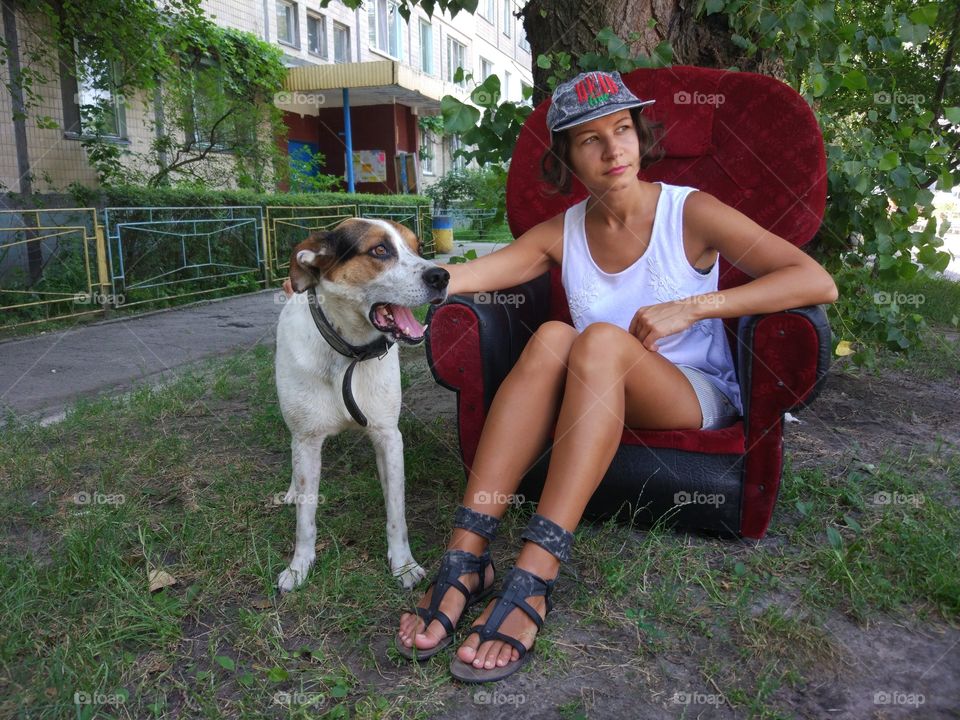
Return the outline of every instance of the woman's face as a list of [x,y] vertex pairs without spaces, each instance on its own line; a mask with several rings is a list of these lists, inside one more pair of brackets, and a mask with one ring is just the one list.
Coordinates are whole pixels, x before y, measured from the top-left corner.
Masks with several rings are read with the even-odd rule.
[[635,182],[640,168],[640,142],[629,110],[623,110],[574,127],[566,130],[570,143],[569,159],[573,172],[589,190],[604,192]]

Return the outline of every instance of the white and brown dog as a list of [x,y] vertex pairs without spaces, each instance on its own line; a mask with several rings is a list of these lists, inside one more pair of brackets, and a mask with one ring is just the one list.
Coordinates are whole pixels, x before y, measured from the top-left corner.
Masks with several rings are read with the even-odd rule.
[[276,381],[282,415],[292,435],[292,480],[284,501],[296,504],[297,522],[294,554],[289,566],[278,577],[278,589],[286,592],[302,584],[315,559],[316,521],[322,445],[326,437],[351,427],[364,426],[375,448],[378,474],[386,506],[387,559],[393,575],[409,590],[426,574],[410,554],[405,517],[403,441],[398,428],[401,394],[398,342],[421,343],[426,331],[409,308],[445,300],[449,273],[419,255],[419,240],[410,229],[388,220],[348,219],[329,232],[315,232],[293,249],[289,276],[295,293],[281,312],[277,328]]

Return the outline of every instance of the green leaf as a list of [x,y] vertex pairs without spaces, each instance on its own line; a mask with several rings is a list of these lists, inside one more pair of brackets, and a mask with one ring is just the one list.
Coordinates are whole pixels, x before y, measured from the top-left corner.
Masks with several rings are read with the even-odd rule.
[[892,150],[885,153],[880,159],[878,165],[878,169],[882,171],[888,171],[892,170],[900,165],[900,160],[897,152]]
[[234,660],[226,656],[221,656],[219,655],[214,657],[215,662],[225,669],[229,671],[235,670],[235,664]]
[[930,4],[918,8],[910,13],[909,17],[912,22],[929,26],[933,25],[937,20],[939,6],[936,4]]
[[814,97],[820,97],[825,93],[828,87],[828,82],[826,78],[823,74],[818,73],[813,75],[810,79],[811,84]]
[[848,514],[845,514],[843,517],[848,527],[858,533],[862,532],[862,528],[858,522],[854,518]]
[[852,90],[861,90],[867,88],[867,79],[863,72],[857,69],[854,69],[844,75],[841,85]]
[[839,552],[841,550],[843,542],[842,537],[836,529],[832,527],[828,527],[826,531],[827,537],[830,545],[834,550]]
[[448,134],[461,134],[476,126],[482,113],[476,108],[462,102],[454,96],[446,95],[441,100],[441,112],[444,119],[444,132]]
[[953,106],[951,107],[944,108],[944,115],[948,121],[954,124],[960,124],[960,107]]
[[739,561],[735,563],[733,570],[736,576],[741,577],[746,574],[747,570],[743,562]]
[[725,4],[725,0],[706,0],[706,10],[708,15],[713,14],[719,12],[724,8]]
[[552,65],[550,58],[544,54],[540,54],[537,58],[537,66],[542,69],[550,69]]
[[289,677],[289,673],[285,669],[278,666],[275,666],[268,671],[267,676],[268,680],[275,682],[281,682],[286,681]]

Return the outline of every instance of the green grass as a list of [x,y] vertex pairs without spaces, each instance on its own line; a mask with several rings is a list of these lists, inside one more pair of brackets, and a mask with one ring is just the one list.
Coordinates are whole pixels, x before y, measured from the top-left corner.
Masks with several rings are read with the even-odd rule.
[[[318,515],[317,563],[304,590],[278,598],[272,585],[291,554],[294,509],[273,504],[273,494],[285,491],[290,474],[289,439],[276,403],[270,349],[262,348],[208,365],[159,390],[143,389],[124,397],[82,401],[58,425],[8,427],[0,451],[0,513],[4,551],[0,560],[0,716],[58,717],[426,717],[469,701],[469,692],[449,682],[446,652],[418,668],[402,663],[388,641],[401,611],[416,598],[392,583],[385,560],[383,504],[372,450],[362,434],[348,432],[326,442]],[[839,614],[862,624],[881,614],[906,615],[933,623],[960,619],[960,513],[957,502],[960,460],[939,454],[902,460],[892,456],[870,468],[786,470],[769,543],[736,543],[656,528],[641,530],[613,522],[580,526],[574,563],[564,567],[554,612],[537,641],[537,662],[525,671],[558,687],[585,668],[565,637],[572,630],[606,643],[618,638],[620,673],[635,673],[640,684],[665,657],[698,668],[703,685],[721,692],[740,717],[791,718],[782,693],[834,669],[847,652],[824,628],[824,619]],[[463,484],[454,427],[404,417],[409,534],[414,555],[430,572],[436,567]],[[529,506],[506,516],[498,543],[504,552],[517,547]],[[553,714],[568,718],[590,717],[589,702],[568,695],[559,698]],[[147,574],[157,568],[172,575],[176,584],[151,594]],[[120,704],[75,704],[77,692],[97,693]],[[77,504],[74,495],[100,492],[99,503]],[[878,492],[910,501],[877,504]],[[277,693],[287,693],[300,703],[290,708]]]

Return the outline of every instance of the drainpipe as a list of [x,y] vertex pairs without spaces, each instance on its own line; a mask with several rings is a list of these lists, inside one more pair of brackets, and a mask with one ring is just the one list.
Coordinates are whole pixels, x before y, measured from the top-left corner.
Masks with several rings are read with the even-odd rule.
[[2,14],[4,26],[4,38],[7,48],[12,105],[14,120],[14,131],[20,193],[25,196],[32,194],[32,181],[30,169],[25,121],[26,115],[23,90],[21,82],[21,65],[15,11],[16,0],[2,3]]
[[347,189],[349,193],[354,193],[354,166],[353,161],[352,134],[349,99],[349,88],[342,88],[343,101],[346,154]]

